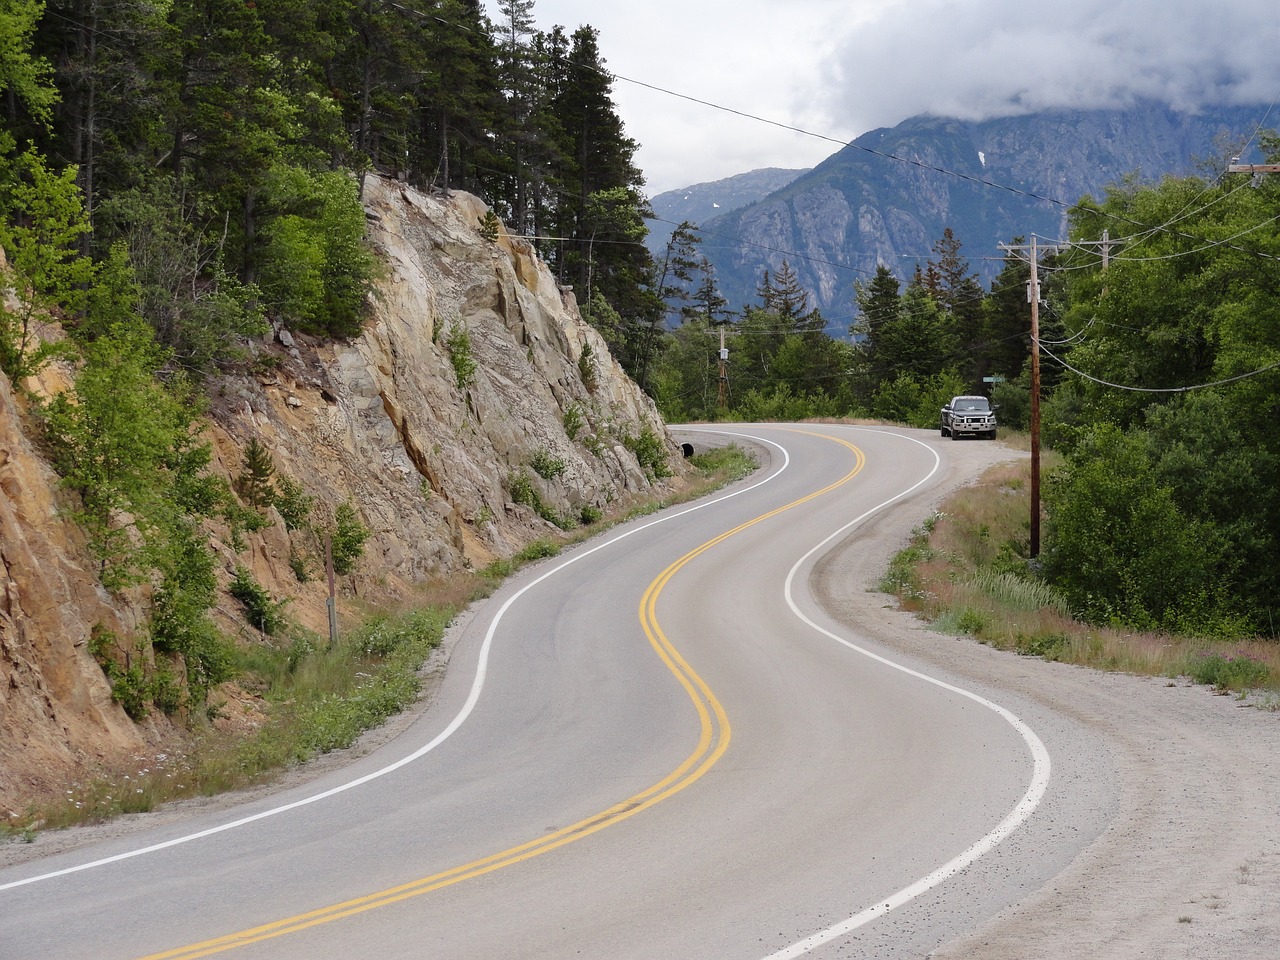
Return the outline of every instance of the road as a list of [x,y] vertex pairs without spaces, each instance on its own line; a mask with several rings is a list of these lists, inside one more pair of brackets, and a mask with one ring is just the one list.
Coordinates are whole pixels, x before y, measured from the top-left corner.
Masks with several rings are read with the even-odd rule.
[[642,958],[919,957],[994,916],[1046,882],[1098,834],[1107,791],[1072,758],[1089,754],[1088,734],[1032,702],[1000,703],[1001,695],[878,647],[829,615],[809,591],[809,573],[830,550],[856,551],[859,537],[899,539],[940,484],[956,480],[954,446],[922,431],[811,425],[742,427],[770,460],[768,468],[714,498],[638,520],[515,577],[451,635],[450,667],[430,706],[411,727],[379,750],[313,781],[236,807],[0,871],[0,958],[187,958],[225,953],[242,958]]

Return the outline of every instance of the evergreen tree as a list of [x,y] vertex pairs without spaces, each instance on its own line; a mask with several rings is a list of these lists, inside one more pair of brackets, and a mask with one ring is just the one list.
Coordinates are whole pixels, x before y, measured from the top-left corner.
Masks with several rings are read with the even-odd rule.
[[965,380],[977,383],[980,377],[980,355],[982,340],[981,320],[984,295],[982,288],[961,252],[962,245],[949,226],[931,248],[937,259],[931,260],[917,282],[934,300],[940,308],[947,349],[952,351],[944,356],[945,363],[959,372]]

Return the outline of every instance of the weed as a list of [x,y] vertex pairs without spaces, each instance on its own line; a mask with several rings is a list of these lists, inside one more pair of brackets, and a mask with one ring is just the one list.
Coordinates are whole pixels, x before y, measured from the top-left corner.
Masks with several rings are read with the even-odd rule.
[[993,646],[1047,659],[1153,676],[1188,676],[1223,693],[1247,694],[1258,709],[1280,711],[1280,645],[1264,640],[1233,640],[1229,646],[1206,647],[1206,637],[1102,628],[1074,622],[1064,597],[1037,577],[1035,567],[1027,558],[1029,497],[1024,465],[1004,465],[991,469],[977,484],[957,492],[917,528],[908,547],[893,558],[879,586],[898,597],[903,608],[921,614],[943,632],[968,633]]
[[1203,652],[1196,656],[1188,666],[1187,673],[1197,683],[1213,686],[1216,690],[1243,692],[1253,687],[1263,686],[1270,678],[1270,669],[1266,663],[1255,657],[1242,653],[1232,656],[1214,652]]
[[748,476],[759,467],[757,460],[748,452],[736,444],[732,444],[713,448],[690,458],[690,463],[706,477],[719,479],[723,482],[731,482]]
[[572,404],[565,411],[563,415],[563,425],[567,438],[571,441],[575,440],[585,424],[585,417],[582,407],[577,404]]
[[1067,634],[1059,632],[1029,635],[1019,634],[1016,639],[1015,648],[1022,655],[1042,657],[1047,660],[1053,661],[1061,659],[1070,646],[1070,638]]

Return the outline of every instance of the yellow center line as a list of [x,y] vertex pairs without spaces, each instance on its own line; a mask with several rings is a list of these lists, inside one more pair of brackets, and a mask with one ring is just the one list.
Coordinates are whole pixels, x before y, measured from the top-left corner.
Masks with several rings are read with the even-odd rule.
[[640,602],[639,620],[651,645],[690,697],[699,716],[700,734],[696,748],[677,768],[655,784],[604,811],[539,838],[477,860],[377,892],[233,933],[140,958],[144,960],[193,960],[289,934],[419,896],[544,854],[626,819],[678,793],[702,777],[722,756],[730,743],[730,726],[726,713],[713,692],[666,637],[655,614],[658,597],[673,577],[690,562],[738,533],[821,496],[845,484],[862,470],[866,458],[860,449],[844,440],[806,431],[797,431],[839,443],[854,452],[855,466],[840,479],[812,493],[752,519],[700,545],[671,564],[648,586]]

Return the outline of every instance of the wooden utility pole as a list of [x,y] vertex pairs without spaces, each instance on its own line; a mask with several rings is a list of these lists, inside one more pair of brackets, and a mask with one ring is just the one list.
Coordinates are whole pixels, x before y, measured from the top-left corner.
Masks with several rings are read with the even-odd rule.
[[329,644],[331,649],[337,646],[338,638],[338,631],[336,601],[335,575],[332,557],[331,534],[326,533],[324,542],[325,550],[325,567],[328,588],[327,607],[329,627]]
[[725,345],[725,331],[722,323],[719,333],[719,359],[718,398],[717,402],[719,410],[727,408],[728,396],[728,376],[727,367],[728,351]]
[[1032,234],[1030,248],[1030,279],[1028,291],[1031,303],[1031,467],[1030,490],[1031,501],[1029,558],[1034,559],[1038,557],[1040,550],[1040,386],[1039,313],[1039,300],[1038,259],[1036,237]]
[[1032,559],[1038,557],[1040,550],[1040,480],[1041,468],[1040,445],[1040,395],[1041,389],[1040,366],[1039,323],[1040,288],[1038,273],[1038,253],[1037,238],[1032,234],[1030,245],[1021,246],[999,245],[1006,252],[1025,252],[1029,253],[1030,277],[1028,285],[1028,299],[1031,306],[1031,387],[1030,440],[1031,444],[1030,515],[1030,532],[1029,555]]

